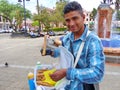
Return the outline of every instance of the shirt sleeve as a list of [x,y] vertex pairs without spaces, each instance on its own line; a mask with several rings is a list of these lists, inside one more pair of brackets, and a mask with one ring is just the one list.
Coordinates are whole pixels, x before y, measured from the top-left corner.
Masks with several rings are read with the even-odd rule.
[[60,56],[60,51],[59,47],[55,49],[54,50],[53,57],[55,57],[55,58]]
[[69,80],[73,80],[78,79],[80,82],[85,83],[91,84],[92,83],[97,83],[101,81],[104,75],[104,66],[105,60],[103,50],[102,44],[101,44],[100,40],[96,39],[92,39],[90,42],[89,46],[88,47],[88,51],[86,59],[88,60],[88,65],[87,67],[82,69],[70,68],[67,70],[67,74],[66,78]]

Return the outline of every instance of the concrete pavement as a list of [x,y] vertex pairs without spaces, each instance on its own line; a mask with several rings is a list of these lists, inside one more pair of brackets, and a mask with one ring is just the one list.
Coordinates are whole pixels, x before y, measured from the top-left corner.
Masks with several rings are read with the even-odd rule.
[[[0,34],[0,90],[29,90],[27,79],[27,76],[28,72],[32,72],[34,71],[33,69],[38,61],[39,61],[44,64],[50,64],[57,63],[59,58],[55,59],[49,56],[45,57],[41,56],[39,50],[40,52],[40,47],[41,47],[43,42],[43,38],[42,37],[38,38],[26,38],[28,39],[22,38],[11,38],[6,34],[4,34],[8,36],[6,38],[3,34],[2,37]],[[120,88],[120,84],[119,86],[120,80],[120,65],[110,64],[106,64],[105,72],[105,76],[103,81],[104,82],[100,83],[100,90],[119,90]],[[4,66],[5,62],[8,62],[9,66],[7,67]],[[55,37],[57,37],[56,35]]]

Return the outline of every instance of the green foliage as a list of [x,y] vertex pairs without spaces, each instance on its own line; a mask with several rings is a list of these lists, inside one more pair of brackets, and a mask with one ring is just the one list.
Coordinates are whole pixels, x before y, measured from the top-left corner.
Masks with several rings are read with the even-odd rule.
[[116,33],[120,34],[120,27],[114,27],[116,28],[112,28],[112,33]]
[[9,3],[7,0],[0,0],[0,14],[5,17],[8,17],[10,22],[11,22],[10,18],[11,20],[10,16],[11,9],[12,11],[13,9],[13,8]]
[[92,30],[94,29],[94,22],[90,22],[89,25],[89,29]]
[[68,1],[69,0],[61,0],[57,2],[56,3],[56,8],[52,16],[52,20],[56,23],[57,26],[59,22],[63,22],[64,24],[63,11],[64,7]]
[[[56,25],[57,27],[59,23],[62,22],[64,23],[63,13],[63,9],[65,5],[68,1],[69,0],[61,0],[57,2],[56,3],[56,9],[55,10],[51,10],[45,7],[41,6],[39,8],[40,11],[39,14],[34,14],[33,16],[33,20],[37,20],[42,24],[44,24],[46,29],[52,28],[50,25],[51,22],[54,22]],[[38,5],[37,8],[38,10]]]
[[115,29],[115,31],[119,31],[120,33],[120,27],[119,27]]
[[21,28],[21,24],[23,20],[23,16],[20,10],[16,10],[15,14],[16,12],[15,16],[16,22],[16,27],[17,25],[20,29]]
[[58,27],[54,28],[44,29],[45,32],[47,32],[51,30],[57,32],[66,30],[68,28],[56,28]]
[[67,29],[68,28],[56,28],[58,27],[51,29],[54,31],[63,31]]
[[119,20],[120,20],[120,11],[118,9],[117,12],[116,19]]
[[49,29],[50,27],[51,18],[49,17],[51,17],[51,13],[47,10],[48,9],[42,6],[40,6],[40,11],[41,11],[39,15],[37,14],[33,15],[33,20],[37,21],[36,20],[41,22],[43,25],[44,23],[45,29]]
[[0,0],[0,13],[3,13],[3,11],[5,15],[9,15],[9,12],[12,8],[7,0]]
[[93,9],[90,16],[91,18],[95,19],[95,17],[97,13],[97,9],[93,8]]
[[32,26],[38,26],[39,24],[39,22],[38,21],[34,21],[32,24]]
[[[0,16],[1,14],[4,18],[8,19],[12,27],[12,22],[13,16],[16,20],[16,22],[19,27],[20,25],[21,24],[24,17],[24,9],[22,5],[18,4],[11,4],[6,0],[0,0]],[[31,12],[28,10],[26,10],[26,16],[27,18],[31,18]]]

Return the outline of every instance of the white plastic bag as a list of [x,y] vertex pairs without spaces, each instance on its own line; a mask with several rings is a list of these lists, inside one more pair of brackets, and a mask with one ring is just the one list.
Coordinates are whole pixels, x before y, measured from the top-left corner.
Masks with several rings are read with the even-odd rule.
[[63,78],[63,79],[57,82],[55,86],[55,90],[64,90],[64,87],[70,83],[70,81],[65,78]]
[[58,68],[60,69],[61,68],[68,68],[73,67],[74,62],[74,58],[72,54],[70,53],[72,52],[70,52],[65,48],[63,46],[59,46],[60,52],[60,58],[59,62],[60,64]]
[[[57,69],[68,68],[73,67],[73,64],[74,60],[73,56],[67,49],[62,46],[57,47],[60,49],[60,55],[59,59],[60,57],[59,62],[60,63],[58,67],[56,67]],[[66,77],[57,82],[58,83],[54,86],[56,87],[48,87],[39,85],[39,87],[36,83],[36,78],[37,68],[35,68],[34,73],[35,77],[34,75],[34,79],[36,90],[64,90],[64,87],[68,84],[69,84],[70,81],[66,79]]]
[[[60,57],[59,64],[60,62],[58,69],[64,68],[68,68],[73,67],[74,62],[74,58],[72,54],[65,48],[63,46],[59,46],[60,52]],[[64,87],[70,83],[70,81],[65,78],[67,77],[63,78],[62,80],[58,81],[56,85],[55,84],[55,89],[58,90],[64,90]]]

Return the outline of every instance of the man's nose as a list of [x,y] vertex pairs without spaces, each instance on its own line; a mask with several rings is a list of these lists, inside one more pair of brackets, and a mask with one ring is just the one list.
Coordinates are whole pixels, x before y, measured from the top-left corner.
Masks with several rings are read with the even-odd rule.
[[69,25],[72,25],[70,26],[74,25],[74,21],[72,19],[69,23]]

